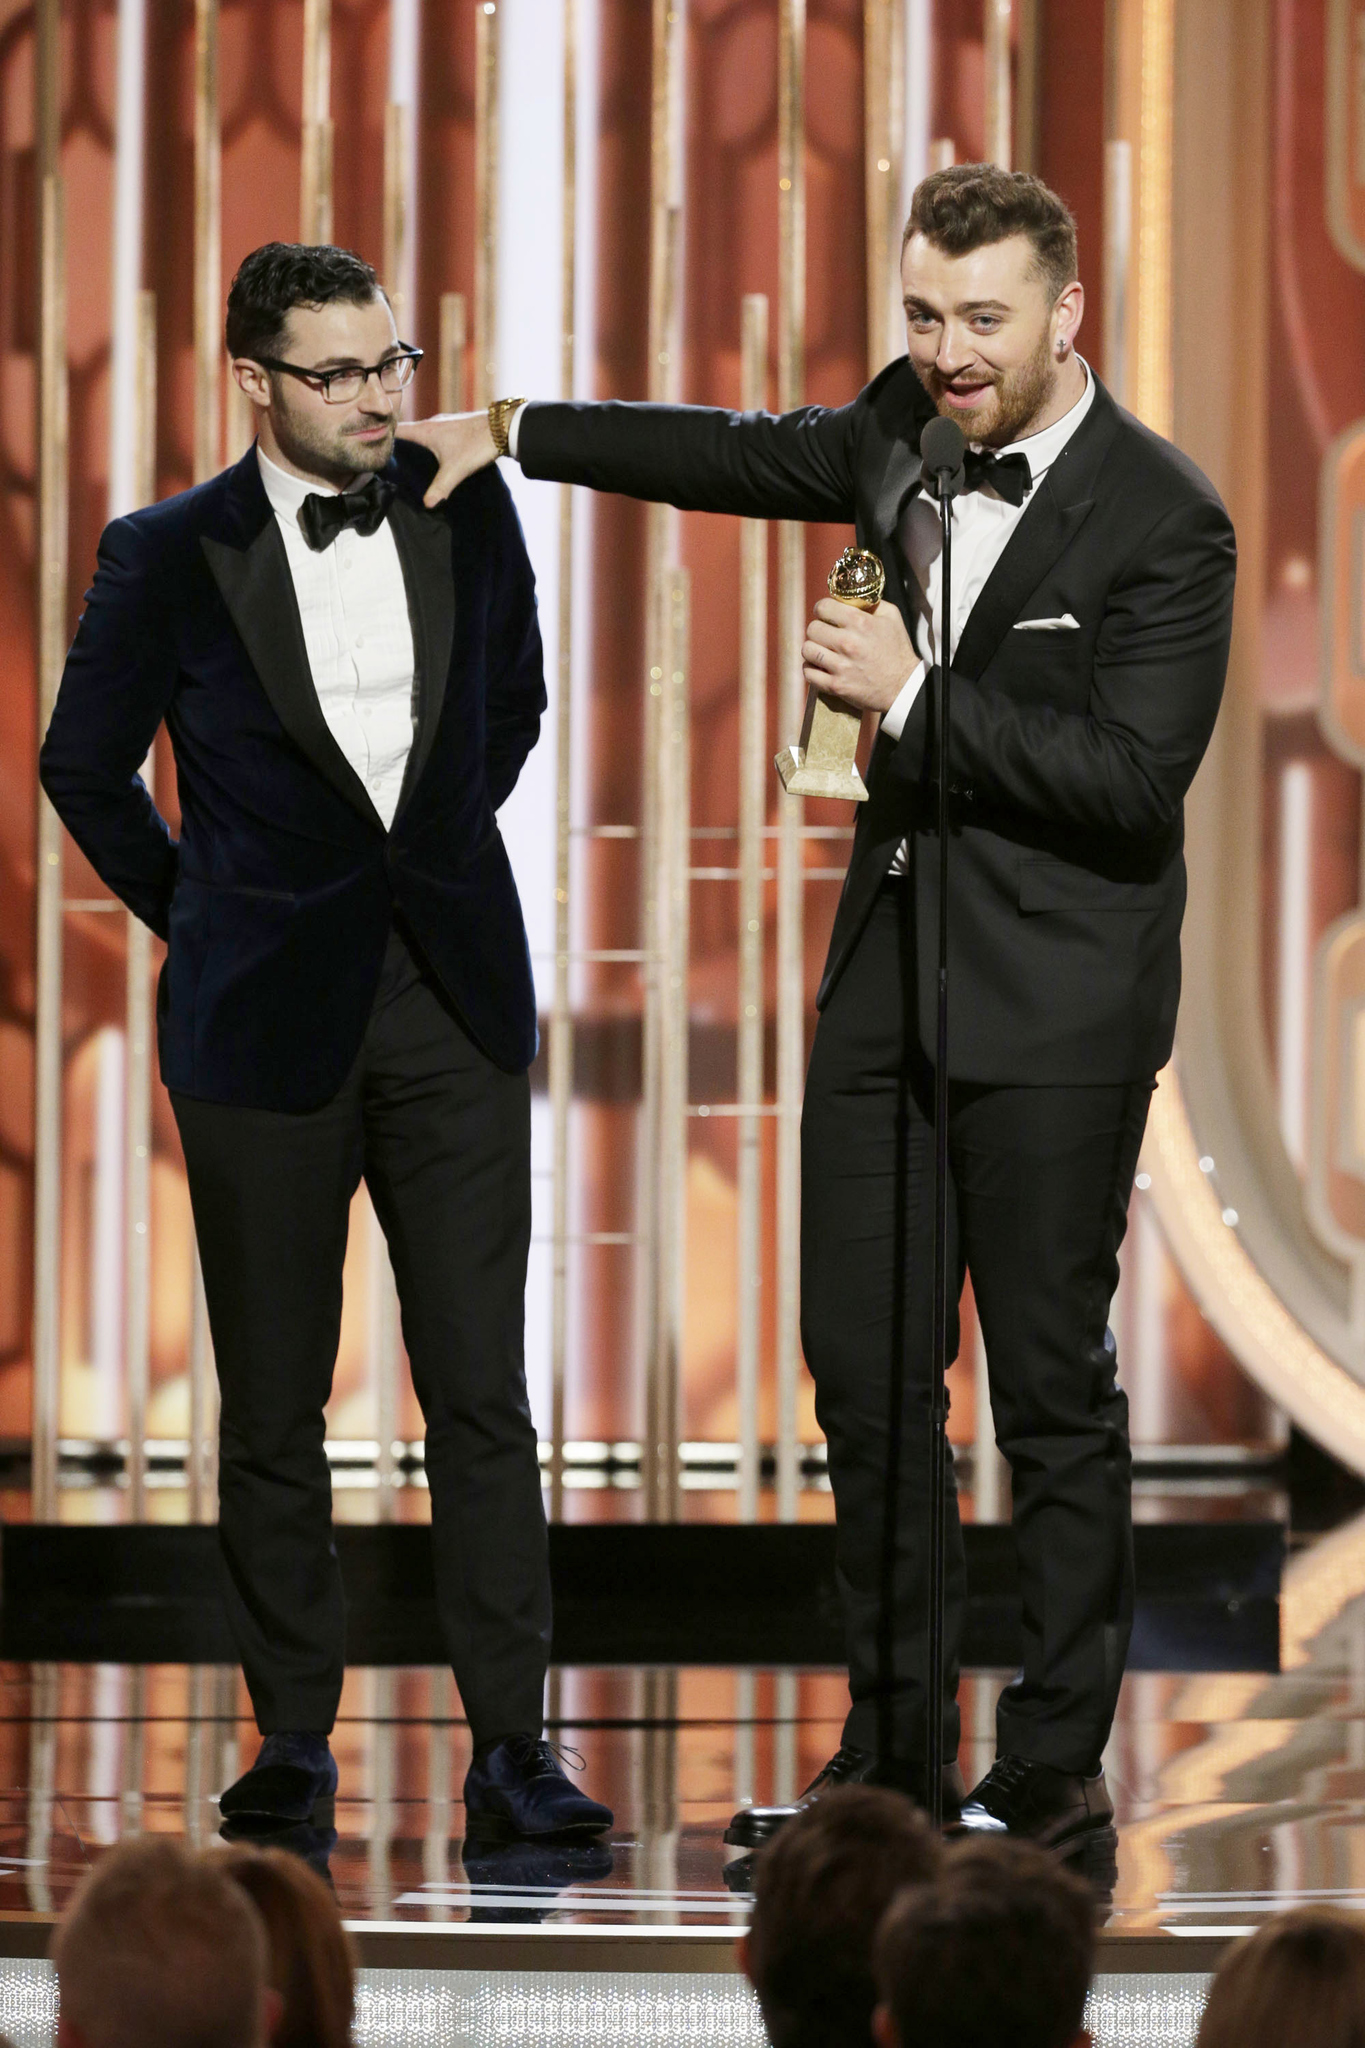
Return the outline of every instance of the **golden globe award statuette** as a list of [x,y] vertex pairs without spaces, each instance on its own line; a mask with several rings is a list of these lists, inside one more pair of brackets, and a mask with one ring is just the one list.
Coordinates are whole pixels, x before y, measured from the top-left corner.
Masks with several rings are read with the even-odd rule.
[[[856,752],[861,730],[862,714],[838,704],[812,689],[808,696],[800,741],[776,756],[776,767],[785,790],[791,794],[862,802],[869,794],[856,765]],[[836,600],[873,612],[881,599],[885,580],[883,567],[877,556],[866,549],[847,547],[827,578],[829,592]]]

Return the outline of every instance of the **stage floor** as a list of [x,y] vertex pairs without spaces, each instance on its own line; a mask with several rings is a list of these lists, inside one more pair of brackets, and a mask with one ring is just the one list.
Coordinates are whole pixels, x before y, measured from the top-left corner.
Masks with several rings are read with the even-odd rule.
[[[563,1851],[467,1849],[460,1792],[470,1746],[449,1674],[421,1668],[350,1671],[334,1740],[341,1776],[334,1837],[295,1843],[328,1867],[345,1916],[359,1925],[629,1927],[728,1930],[743,1922],[747,1900],[726,1884],[725,1824],[737,1804],[792,1797],[838,1745],[845,1688],[838,1672],[626,1669],[556,1671],[550,1682],[548,1729],[588,1788],[617,1812],[609,1844]],[[1305,1643],[1292,1634],[1312,1595],[1329,1602],[1351,1582],[1365,1533],[1338,1532],[1311,1587],[1292,1562],[1284,1600],[1287,1668],[1280,1673],[1130,1674],[1106,1762],[1120,1825],[1108,1938],[1229,1938],[1281,1907],[1307,1898],[1365,1902],[1365,1620],[1358,1597],[1341,1604]],[[0,1913],[58,1913],[84,1868],[124,1834],[149,1829],[208,1843],[217,1839],[216,1794],[251,1758],[256,1740],[237,1673],[211,1666],[0,1665]],[[974,1673],[963,1678],[963,1768],[969,1784],[991,1761],[994,1702],[1007,1674]]]
[[[359,2039],[603,2041],[761,2040],[756,2013],[735,1973],[733,1937],[749,1910],[722,1833],[736,1805],[792,1797],[838,1745],[845,1693],[837,1671],[567,1667],[551,1674],[548,1731],[617,1816],[609,1842],[567,1850],[473,1849],[466,1841],[460,1792],[471,1745],[449,1674],[425,1668],[352,1669],[334,1740],[341,1778],[334,1828],[292,1844],[328,1869],[365,1970]],[[1115,1859],[1092,1858],[1089,1875],[1106,1897],[1094,2026],[1100,2048],[1139,2042],[1192,2043],[1206,1977],[1226,1943],[1282,1908],[1310,1899],[1365,1907],[1365,1514],[1292,1554],[1280,1590],[1281,1671],[1129,1674],[1106,1761],[1119,1821]],[[44,1955],[52,1921],[89,1864],[124,1834],[152,1830],[211,1844],[219,1838],[215,1796],[253,1756],[256,1739],[238,1673],[215,1665],[0,1664],[0,1960],[0,2029],[28,2048],[50,2042],[52,1987]],[[970,1783],[991,1761],[994,1703],[1008,1673],[975,1671],[963,1678],[963,1769]]]

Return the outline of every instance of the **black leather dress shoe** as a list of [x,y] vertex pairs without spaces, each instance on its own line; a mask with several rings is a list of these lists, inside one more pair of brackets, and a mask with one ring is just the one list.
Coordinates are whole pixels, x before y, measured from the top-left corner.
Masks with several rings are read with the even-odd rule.
[[954,1832],[961,1834],[1007,1833],[1032,1839],[1045,1847],[1060,1847],[1097,1830],[1113,1829],[1114,1811],[1102,1768],[1093,1775],[1071,1773],[1012,1754],[1002,1755],[964,1803]]
[[526,1840],[599,1834],[612,1827],[614,1812],[571,1785],[551,1744],[542,1738],[517,1734],[476,1753],[465,1779],[464,1796],[467,1834],[486,1840],[514,1837]]
[[312,1733],[283,1731],[266,1736],[253,1766],[219,1796],[220,1813],[225,1820],[253,1819],[282,1824],[300,1824],[315,1820],[331,1821],[330,1806],[337,1790],[338,1774],[326,1737]]
[[[882,1766],[875,1754],[846,1745],[842,1746],[792,1805],[744,1807],[735,1813],[722,1839],[729,1845],[750,1849],[759,1847],[795,1816],[840,1784],[871,1783],[902,1791],[918,1805],[927,1806],[922,1771],[894,1764]],[[945,1825],[955,1819],[964,1795],[964,1785],[957,1763],[944,1765],[942,1796]]]

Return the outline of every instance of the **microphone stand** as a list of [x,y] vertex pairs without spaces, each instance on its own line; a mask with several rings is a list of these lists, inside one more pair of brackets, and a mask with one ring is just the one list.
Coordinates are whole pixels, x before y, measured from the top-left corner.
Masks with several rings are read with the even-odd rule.
[[937,999],[934,1106],[934,1199],[933,1302],[930,1421],[930,1570],[927,1673],[926,1769],[929,1812],[936,1830],[943,1820],[945,1537],[947,1453],[947,1351],[951,1301],[948,1263],[949,1209],[948,1093],[949,745],[952,638],[951,561],[951,501],[963,485],[963,472],[959,466],[955,474],[940,470],[936,480],[941,515],[942,553],[940,675],[937,736],[939,857]]

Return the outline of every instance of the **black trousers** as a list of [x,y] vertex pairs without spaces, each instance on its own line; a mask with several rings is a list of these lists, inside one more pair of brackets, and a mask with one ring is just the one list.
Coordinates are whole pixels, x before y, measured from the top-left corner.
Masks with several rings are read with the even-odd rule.
[[[1107,1321],[1151,1083],[1069,1087],[983,1086],[950,1083],[950,1272],[955,1300],[970,1271],[986,1349],[995,1435],[1011,1471],[1024,1629],[1023,1667],[1000,1699],[998,1748],[1069,1770],[1093,1770],[1109,1734],[1131,1630],[1133,1589],[1128,1413]],[[916,1768],[924,1757],[932,1302],[934,1074],[916,1025],[911,891],[889,881],[816,1029],[802,1117],[802,1326],[835,1498],[852,1699],[844,1741]],[[945,1754],[956,1754],[956,1692],[966,1584],[956,1493],[950,1473],[946,1562]]]
[[331,1494],[323,1427],[339,1339],[349,1204],[363,1175],[390,1248],[416,1392],[424,1412],[438,1606],[446,1645],[476,1742],[540,1729],[551,1620],[547,1535],[523,1360],[524,1297],[530,1229],[529,1080],[500,1070],[478,1049],[395,931],[359,1057],[341,1093],[321,1110],[297,1116],[173,1098],[186,1160],[221,1392],[220,1530],[229,1617],[261,1731],[332,1728],[345,1665],[343,1592],[331,1532]]

